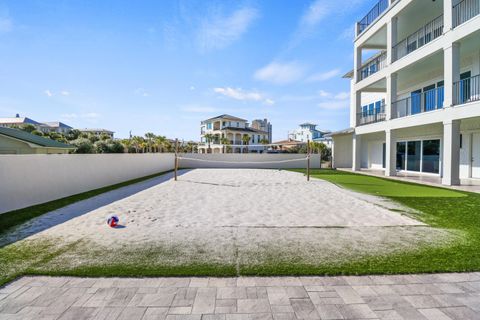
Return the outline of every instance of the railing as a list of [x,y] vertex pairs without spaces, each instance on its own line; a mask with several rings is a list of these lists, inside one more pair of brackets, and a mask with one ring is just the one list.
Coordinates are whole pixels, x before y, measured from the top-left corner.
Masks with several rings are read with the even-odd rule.
[[443,15],[441,15],[428,23],[412,34],[403,40],[396,44],[393,48],[393,57],[395,61],[405,56],[421,47],[435,39],[441,36],[443,33],[444,22]]
[[457,82],[454,82],[453,87],[453,104],[458,105],[470,102],[476,101],[480,101],[480,74],[472,77],[461,80]]
[[366,64],[361,67],[358,71],[358,75],[359,81],[362,80],[379,71],[386,67],[386,60],[387,54],[386,52],[382,52],[379,56],[370,61]]
[[453,26],[454,28],[467,21],[480,14],[480,0],[463,0],[456,4],[453,8],[453,13],[452,11],[453,19]]
[[379,1],[369,12],[365,17],[358,22],[357,35],[359,35],[371,24],[388,8],[389,4],[389,0],[379,0]]
[[384,121],[386,118],[385,109],[385,105],[383,105],[379,108],[375,108],[372,110],[368,110],[358,113],[357,114],[357,126],[358,126]]
[[444,96],[444,87],[439,87],[424,92],[418,93],[412,93],[410,97],[396,101],[392,103],[392,118],[399,118],[412,115],[426,112],[441,109],[443,108]]

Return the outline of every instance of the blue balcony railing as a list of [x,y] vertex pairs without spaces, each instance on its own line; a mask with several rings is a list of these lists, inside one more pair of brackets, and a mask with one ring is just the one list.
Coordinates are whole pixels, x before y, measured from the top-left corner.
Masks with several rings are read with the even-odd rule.
[[383,104],[384,105],[367,110],[365,110],[359,113],[357,113],[357,126],[359,126],[382,121],[385,121],[386,117],[385,110],[385,105]]
[[470,77],[453,83],[453,104],[458,105],[476,101],[480,101],[480,75],[475,75],[477,76]]
[[416,114],[437,110],[443,108],[444,100],[444,87],[442,86],[427,91],[416,93],[412,93],[410,97],[396,101],[392,103],[392,118],[399,118]]
[[389,0],[379,0],[379,1],[367,14],[367,15],[358,22],[357,35],[359,35],[371,24],[388,8],[389,4]]

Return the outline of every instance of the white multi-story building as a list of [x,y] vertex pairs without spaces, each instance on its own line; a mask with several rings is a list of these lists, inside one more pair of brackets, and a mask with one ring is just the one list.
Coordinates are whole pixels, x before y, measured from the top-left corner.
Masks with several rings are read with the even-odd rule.
[[[225,114],[205,120],[201,122],[201,141],[198,147],[198,153],[225,153],[262,152],[266,150],[265,144],[272,143],[269,139],[269,132],[250,127],[247,120],[229,115]],[[271,125],[265,120],[270,126],[271,133]]]
[[[354,45],[354,70],[346,76],[351,77],[351,92],[350,129],[332,134],[334,140],[333,165],[337,167],[350,167],[354,170],[369,169],[381,169],[387,177],[403,173],[438,176],[444,185],[469,184],[480,183],[480,0],[379,0],[375,6],[356,26]],[[368,59],[363,59],[364,52],[378,51]]]
[[305,143],[309,141],[321,142],[325,144],[329,147],[331,146],[331,138],[324,136],[330,133],[330,131],[322,130],[318,130],[316,124],[308,123],[299,124],[299,128],[293,130],[288,133],[288,139]]

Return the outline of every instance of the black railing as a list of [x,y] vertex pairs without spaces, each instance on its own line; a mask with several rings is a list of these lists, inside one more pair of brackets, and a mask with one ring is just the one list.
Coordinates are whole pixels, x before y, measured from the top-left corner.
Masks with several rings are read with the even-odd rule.
[[388,8],[389,4],[389,0],[379,0],[379,1],[369,12],[365,17],[358,22],[357,35],[361,34],[367,27],[371,24]]
[[363,112],[357,113],[357,126],[359,126],[378,122],[385,121],[386,117],[385,110],[385,105],[383,105],[378,108],[373,107],[375,108],[368,110],[364,110]]
[[392,103],[392,118],[399,118],[416,114],[437,110],[443,108],[444,98],[444,87],[439,87],[427,91],[416,93],[412,93],[410,97],[396,101]]
[[395,61],[405,56],[437,38],[443,34],[444,20],[442,15],[431,21],[409,36],[395,45],[393,48],[393,57]]
[[454,6],[453,5],[453,9],[452,16],[453,14],[453,19],[452,23],[454,28],[467,21],[480,14],[480,0],[463,0]]
[[358,81],[362,80],[379,71],[386,67],[386,60],[387,54],[386,52],[382,52],[379,56],[373,59],[361,67],[358,71]]
[[472,77],[461,80],[457,82],[454,82],[453,87],[453,104],[456,105],[464,104],[469,102],[480,101],[480,74]]

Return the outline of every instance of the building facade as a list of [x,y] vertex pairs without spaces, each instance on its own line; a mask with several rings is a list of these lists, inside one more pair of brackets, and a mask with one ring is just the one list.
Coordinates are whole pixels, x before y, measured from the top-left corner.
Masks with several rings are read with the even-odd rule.
[[79,129],[80,132],[89,134],[94,135],[98,137],[105,135],[109,137],[111,139],[113,139],[114,135],[114,132],[106,129],[98,128],[86,128],[82,129]]
[[299,124],[299,128],[293,130],[288,133],[288,140],[294,141],[298,141],[304,143],[310,141],[321,142],[325,144],[329,147],[331,146],[331,138],[325,136],[330,133],[330,131],[318,130],[316,124],[308,123]]
[[252,121],[251,127],[254,129],[267,132],[268,137],[267,138],[270,144],[272,141],[272,126],[270,122],[266,119],[260,120],[262,119],[256,119]]
[[[237,153],[252,152],[259,153],[263,152],[267,149],[265,145],[270,143],[269,136],[269,132],[250,127],[247,120],[229,115],[225,114],[202,121],[200,126],[201,140],[198,149],[198,153]],[[264,120],[270,127],[271,133],[271,126],[266,119]]]
[[[370,12],[356,25],[354,45],[354,70],[346,75],[351,80],[351,98],[350,121],[351,129],[332,134],[334,140],[333,165],[337,167],[345,166],[357,170],[366,169],[383,170],[386,176],[392,176],[401,172],[418,175],[431,175],[441,178],[444,185],[471,184],[480,183],[480,0],[380,0]],[[378,50],[373,56],[363,60],[365,51]]]

